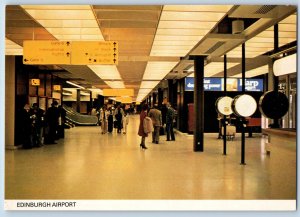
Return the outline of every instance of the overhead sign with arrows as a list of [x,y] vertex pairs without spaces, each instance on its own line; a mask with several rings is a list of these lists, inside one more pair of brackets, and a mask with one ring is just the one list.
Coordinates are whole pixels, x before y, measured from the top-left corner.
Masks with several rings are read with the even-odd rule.
[[70,42],[66,41],[56,41],[44,40],[46,41],[41,40],[38,40],[34,41],[24,41],[23,46],[23,63],[26,64],[38,65],[51,64],[70,64],[70,60],[71,46]]
[[24,41],[23,46],[23,63],[33,65],[57,64],[58,65],[62,64],[69,65],[91,65],[114,64],[114,65],[118,64],[118,43],[114,41],[75,41],[71,42],[67,41],[50,41],[52,40],[44,41],[37,40],[35,41]]
[[113,41],[103,41],[99,42],[91,41],[81,42],[83,41],[80,41],[76,42],[72,42],[72,53],[71,64],[77,65],[108,64],[118,64],[118,57],[117,53],[118,49],[118,45],[117,42]]

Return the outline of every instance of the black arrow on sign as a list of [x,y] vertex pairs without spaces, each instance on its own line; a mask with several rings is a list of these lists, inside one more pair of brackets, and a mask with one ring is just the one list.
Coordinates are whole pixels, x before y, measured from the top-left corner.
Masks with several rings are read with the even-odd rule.
[[88,55],[88,53],[85,53],[85,55]]
[[91,57],[90,59],[89,57],[89,61],[92,61]]
[[114,56],[115,59],[116,54],[113,54]]
[[116,48],[114,48],[114,53],[116,50]]
[[97,62],[96,58],[95,60],[94,58],[94,62]]
[[113,59],[114,63],[116,62],[116,59]]
[[116,45],[116,42],[113,43],[115,48]]
[[69,58],[70,53],[68,52],[66,54]]
[[70,44],[70,42],[68,40],[66,44],[67,44],[68,47]]
[[23,60],[26,62],[29,60],[25,59]]

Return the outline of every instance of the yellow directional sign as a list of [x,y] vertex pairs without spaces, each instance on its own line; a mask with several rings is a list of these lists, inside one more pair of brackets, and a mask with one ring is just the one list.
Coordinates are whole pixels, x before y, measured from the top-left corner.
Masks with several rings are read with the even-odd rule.
[[71,64],[76,65],[82,65],[103,64],[118,64],[118,43],[114,41],[100,41],[102,42],[96,41],[75,41],[73,42],[72,43],[72,53]]
[[67,41],[63,41],[41,40],[37,40],[33,41],[24,41],[23,46],[23,64],[37,65],[52,64],[70,64],[71,62],[71,43]]
[[120,102],[125,104],[132,103],[132,97],[116,97],[116,101]]
[[103,89],[103,96],[134,96],[134,89]]

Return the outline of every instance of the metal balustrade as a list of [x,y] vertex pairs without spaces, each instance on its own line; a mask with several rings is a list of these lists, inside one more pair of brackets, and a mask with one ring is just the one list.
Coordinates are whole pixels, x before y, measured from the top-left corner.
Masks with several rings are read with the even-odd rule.
[[75,111],[73,108],[63,105],[63,108],[66,112],[66,119],[68,120],[76,125],[83,125],[88,126],[93,125],[97,125],[98,121],[98,118],[96,116],[90,115],[83,115]]

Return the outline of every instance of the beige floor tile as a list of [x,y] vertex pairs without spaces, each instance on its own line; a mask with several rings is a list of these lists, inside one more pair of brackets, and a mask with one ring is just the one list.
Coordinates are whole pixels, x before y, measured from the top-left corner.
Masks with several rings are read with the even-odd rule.
[[7,150],[5,162],[5,199],[296,199],[296,165],[286,165],[284,159],[294,153],[282,152],[282,159],[272,159],[272,155],[267,157],[264,150],[265,138],[261,138],[260,134],[254,134],[255,138],[246,138],[246,166],[240,165],[240,135],[236,137],[234,141],[227,141],[227,156],[222,155],[223,141],[216,139],[217,134],[205,134],[204,145],[204,152],[193,152],[193,137],[180,134],[176,134],[176,141],[169,142],[165,141],[165,136],[160,137],[161,144],[151,144],[151,138],[147,138],[146,145],[150,149],[144,150],[139,149],[140,138],[137,134],[139,116],[130,116],[130,122],[127,135],[117,133],[101,135],[99,127],[77,127],[66,130],[65,140],[60,139],[57,145],[50,145],[30,150]]

